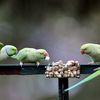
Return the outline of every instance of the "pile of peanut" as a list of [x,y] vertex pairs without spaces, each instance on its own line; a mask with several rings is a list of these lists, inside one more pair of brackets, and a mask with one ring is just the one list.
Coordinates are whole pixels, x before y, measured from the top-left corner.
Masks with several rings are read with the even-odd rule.
[[67,61],[67,62],[65,65],[62,60],[57,61],[59,62],[53,62],[51,67],[50,65],[49,67],[49,64],[46,68],[46,70],[45,74],[47,78],[63,78],[70,77],[70,78],[74,77],[79,78],[80,76],[80,67],[78,61],[74,61],[74,60]]

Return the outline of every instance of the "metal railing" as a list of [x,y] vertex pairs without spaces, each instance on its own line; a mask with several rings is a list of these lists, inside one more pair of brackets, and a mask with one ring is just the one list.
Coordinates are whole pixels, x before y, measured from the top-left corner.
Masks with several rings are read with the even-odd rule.
[[[45,74],[45,70],[47,69],[44,67],[48,65],[38,65],[40,66],[35,65],[31,65],[27,64],[26,66],[26,64],[21,67],[19,64],[0,64],[0,75],[32,75],[41,74]],[[68,88],[68,78],[58,78],[58,88],[59,92],[58,90],[59,96],[59,100],[69,100],[69,93],[68,92],[64,93],[63,94],[64,90],[64,89]],[[80,64],[80,73],[83,74],[89,74],[93,73],[95,68],[100,67],[100,65],[98,64]]]

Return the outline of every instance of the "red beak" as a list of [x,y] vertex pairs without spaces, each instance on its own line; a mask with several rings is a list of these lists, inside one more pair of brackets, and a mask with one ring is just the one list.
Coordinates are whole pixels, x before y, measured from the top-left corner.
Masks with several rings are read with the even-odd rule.
[[50,55],[47,53],[49,52],[46,52],[44,53],[45,57]]
[[44,56],[45,54],[45,60],[50,60],[50,58],[48,52],[45,52]]
[[80,51],[82,55],[86,53],[82,50],[80,50]]

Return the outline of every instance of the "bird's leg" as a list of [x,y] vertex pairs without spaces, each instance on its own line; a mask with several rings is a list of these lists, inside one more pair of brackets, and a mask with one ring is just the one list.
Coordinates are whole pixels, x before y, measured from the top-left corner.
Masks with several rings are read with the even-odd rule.
[[20,61],[20,65],[22,69],[23,62]]
[[88,64],[94,64],[94,62],[93,57],[92,59],[89,55],[90,61]]
[[37,67],[41,64],[37,61],[36,63]]
[[94,64],[94,62],[92,61],[87,64]]
[[[93,69],[95,71],[100,70],[100,67]],[[89,63],[87,64],[95,64],[93,61]]]

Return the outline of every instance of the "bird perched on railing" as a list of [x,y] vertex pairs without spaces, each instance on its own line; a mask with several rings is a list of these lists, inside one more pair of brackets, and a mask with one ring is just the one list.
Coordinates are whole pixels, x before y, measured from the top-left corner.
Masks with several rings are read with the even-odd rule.
[[40,64],[40,61],[45,60],[49,60],[50,58],[48,52],[46,50],[42,49],[28,48],[24,48],[20,50],[19,51],[16,55],[15,55],[11,57],[19,61],[20,61],[20,64],[22,67],[23,63],[34,63],[38,65]]
[[88,44],[83,44],[80,49],[81,54],[85,54],[89,56],[92,61],[92,62],[89,63],[100,63],[100,45],[99,44],[87,43]]
[[4,45],[4,44],[0,42],[0,61],[1,61],[8,58],[9,57],[10,57],[16,54],[17,52],[17,48],[15,46],[11,45]]
[[[92,64],[94,63],[95,65],[95,63],[100,64],[100,45],[99,44],[87,43],[88,44],[83,44],[80,49],[81,54],[86,54],[87,55],[91,58],[92,62],[93,63],[89,62]],[[64,92],[65,92],[74,88],[86,82],[91,80],[96,77],[100,75],[100,68],[93,69],[97,72],[95,72],[84,79],[78,83],[77,83],[74,85],[64,90]]]

